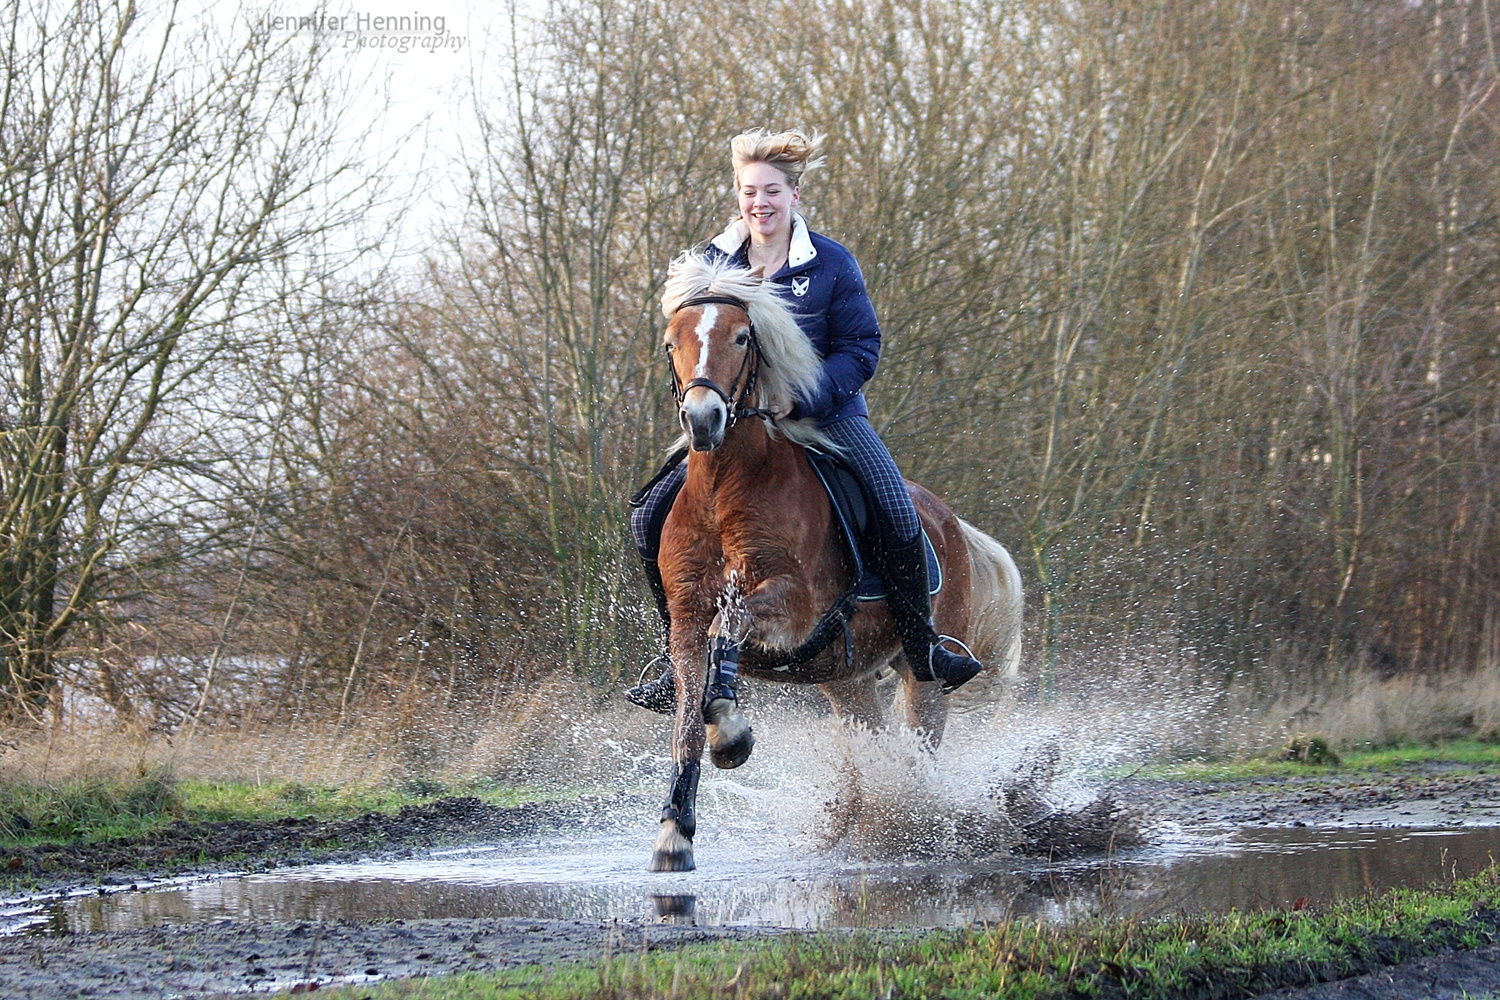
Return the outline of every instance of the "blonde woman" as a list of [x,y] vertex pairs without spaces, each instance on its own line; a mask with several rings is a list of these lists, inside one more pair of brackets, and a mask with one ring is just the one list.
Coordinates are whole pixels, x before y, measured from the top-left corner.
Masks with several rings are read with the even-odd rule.
[[[879,551],[871,554],[880,572],[908,663],[917,679],[941,682],[945,692],[957,688],[983,669],[978,661],[942,647],[932,626],[926,561],[917,513],[896,464],[870,424],[862,387],[875,373],[880,350],[880,332],[858,263],[846,246],[811,230],[798,210],[804,172],[822,165],[821,138],[794,131],[771,133],[758,129],[734,137],[731,150],[739,217],[710,243],[709,252],[762,272],[783,289],[802,329],[824,360],[822,381],[812,398],[798,399],[786,418],[817,418],[823,431],[842,447],[878,510]],[[686,474],[683,463],[642,490],[633,501],[632,530],[664,622],[669,617],[656,557],[662,525]],[[632,703],[667,715],[675,712],[675,680],[664,656],[652,662],[667,667],[658,679],[637,685],[625,694]]]

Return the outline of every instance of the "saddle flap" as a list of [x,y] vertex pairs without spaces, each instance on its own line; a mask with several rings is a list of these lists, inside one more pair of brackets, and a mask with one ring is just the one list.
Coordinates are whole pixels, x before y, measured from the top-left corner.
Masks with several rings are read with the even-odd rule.
[[[859,582],[854,592],[859,601],[878,601],[886,598],[884,582],[876,571],[868,565],[865,555],[866,548],[873,542],[871,531],[876,510],[866,493],[857,473],[840,457],[806,448],[809,461],[828,495],[847,550],[853,562]],[[942,571],[934,548],[924,529],[922,535],[927,563],[930,594],[937,594],[942,588]]]

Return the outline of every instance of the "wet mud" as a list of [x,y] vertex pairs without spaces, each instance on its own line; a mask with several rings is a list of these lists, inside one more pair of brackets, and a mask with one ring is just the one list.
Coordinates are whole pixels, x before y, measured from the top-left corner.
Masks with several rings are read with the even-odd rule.
[[76,997],[152,1000],[156,998],[210,996],[254,990],[304,992],[313,987],[393,978],[490,971],[538,963],[550,964],[722,939],[774,935],[777,929],[703,928],[666,923],[510,919],[329,922],[285,924],[239,921],[58,937],[0,937],[0,995],[10,1000],[59,1000]]
[[[612,951],[668,947],[704,940],[786,933],[778,928],[685,926],[638,920],[546,920],[494,918],[273,923],[243,920],[122,931],[0,938],[0,997],[196,997],[224,993],[502,968],[525,964],[597,958]],[[140,839],[0,852],[7,876],[34,879],[52,892],[111,891],[156,877],[194,872],[244,871],[373,856],[411,856],[439,846],[535,836],[558,824],[643,806],[636,795],[617,799],[501,808],[465,797],[337,822],[289,819],[265,823],[179,823]],[[1123,816],[1194,827],[1447,826],[1500,824],[1500,775],[1440,765],[1421,765],[1384,775],[1316,775],[1294,778],[1207,782],[1126,779],[1106,784],[1093,804],[1078,812],[1028,815],[1023,790],[1010,789],[1009,811],[1027,833],[1011,850],[1064,854],[1119,848]],[[1481,996],[1500,988],[1500,946],[1486,944],[1384,968],[1391,956],[1374,955],[1361,977],[1270,995],[1285,1000],[1361,997]]]
[[1480,1000],[1500,992],[1500,946],[1493,945],[1471,951],[1446,950],[1440,954],[1384,968],[1367,974],[1303,989],[1286,990],[1264,995],[1257,1000]]
[[[1377,945],[1362,969],[1348,970],[1357,974],[1340,976],[1336,970],[1298,969],[1288,970],[1289,977],[1299,979],[1321,972],[1323,981],[1315,985],[1297,986],[1262,994],[1254,1000],[1480,1000],[1500,990],[1500,944],[1495,943],[1500,923],[1500,913],[1488,912],[1478,914],[1468,925],[1448,929],[1442,940],[1432,942],[1435,953],[1399,961],[1394,949]],[[1441,947],[1445,944],[1455,944],[1466,933],[1486,942],[1477,948]]]
[[1127,779],[1107,786],[1106,792],[1153,817],[1193,826],[1239,826],[1442,827],[1466,825],[1500,825],[1500,774],[1454,765],[1424,762],[1393,773],[1309,775],[1305,777],[1250,779],[1217,782]]
[[444,844],[527,835],[560,821],[561,807],[550,802],[498,808],[473,797],[452,797],[389,814],[371,813],[347,820],[329,821],[290,817],[272,821],[176,822],[144,836],[83,843],[0,849],[0,865],[11,891],[65,891],[83,886],[116,887],[178,875],[220,872],[229,867],[245,872],[281,866],[354,859],[379,854],[401,855]]

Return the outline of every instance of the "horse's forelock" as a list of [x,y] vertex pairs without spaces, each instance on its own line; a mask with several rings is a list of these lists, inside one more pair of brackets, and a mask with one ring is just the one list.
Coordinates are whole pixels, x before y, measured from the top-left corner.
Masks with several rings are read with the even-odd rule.
[[688,299],[701,295],[720,295],[737,299],[745,303],[770,370],[768,389],[788,396],[774,401],[789,404],[791,393],[807,396],[815,389],[821,376],[821,359],[801,329],[775,283],[767,281],[756,271],[734,265],[725,258],[687,251],[671,263],[662,298],[663,311],[669,319]]

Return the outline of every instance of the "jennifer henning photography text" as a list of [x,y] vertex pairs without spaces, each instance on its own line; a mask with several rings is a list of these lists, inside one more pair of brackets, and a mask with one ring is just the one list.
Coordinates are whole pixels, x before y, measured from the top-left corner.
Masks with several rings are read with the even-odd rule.
[[305,32],[339,34],[345,48],[382,48],[405,52],[415,49],[428,50],[458,50],[464,47],[467,37],[449,33],[444,15],[427,15],[414,13],[407,15],[380,15],[363,12],[335,15],[320,10],[304,15],[280,15],[270,18],[269,25],[273,31]]

